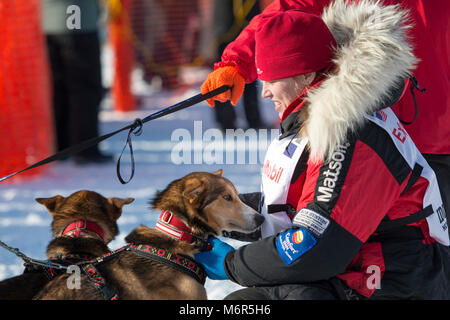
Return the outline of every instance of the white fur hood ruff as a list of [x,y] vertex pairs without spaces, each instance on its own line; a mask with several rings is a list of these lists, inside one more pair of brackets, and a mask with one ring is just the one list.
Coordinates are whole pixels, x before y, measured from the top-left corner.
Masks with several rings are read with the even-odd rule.
[[349,4],[344,0],[337,0],[324,10],[322,18],[330,30],[336,40],[335,57],[333,61],[337,67],[333,74],[328,75],[323,83],[315,89],[309,92],[307,98],[308,106],[306,119],[303,123],[302,133],[308,137],[310,146],[310,153],[313,159],[328,159],[336,148],[345,142],[348,131],[356,131],[365,121],[364,115],[376,111],[380,106],[381,102],[387,98],[389,89],[397,85],[411,73],[417,62],[411,46],[408,42],[407,32],[411,25],[408,19],[408,12],[401,9],[400,5],[390,6],[382,6],[379,1],[369,0],[360,0],[358,4],[353,3]]

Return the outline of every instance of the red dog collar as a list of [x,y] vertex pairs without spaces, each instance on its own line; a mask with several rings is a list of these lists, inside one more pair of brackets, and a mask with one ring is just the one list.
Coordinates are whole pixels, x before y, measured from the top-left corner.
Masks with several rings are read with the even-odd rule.
[[169,211],[163,210],[155,227],[157,229],[165,233],[182,241],[187,241],[185,242],[191,243],[199,241],[205,244],[202,249],[207,251],[212,248],[206,239],[199,238],[191,233],[191,229],[182,221],[175,216]]
[[76,220],[65,227],[60,235],[65,236],[74,237],[87,236],[90,234],[86,231],[88,231],[92,232],[96,234],[105,242],[104,233],[103,231],[98,224],[85,220]]

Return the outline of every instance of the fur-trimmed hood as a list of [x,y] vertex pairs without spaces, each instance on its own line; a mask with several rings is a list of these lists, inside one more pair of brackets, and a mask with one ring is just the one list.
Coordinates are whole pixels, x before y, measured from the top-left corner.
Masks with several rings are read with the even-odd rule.
[[356,130],[365,123],[365,115],[376,111],[389,96],[392,89],[408,77],[418,61],[413,54],[412,46],[408,42],[407,32],[411,25],[407,11],[401,9],[400,5],[382,6],[379,1],[369,0],[360,0],[358,4],[353,3],[349,4],[344,0],[337,0],[324,10],[322,18],[337,41],[337,45],[333,61],[336,66],[335,70],[329,74],[321,85],[308,93],[306,115],[302,127],[302,134],[308,136],[311,156],[316,160],[321,159],[328,159],[336,148],[345,142],[348,133]]

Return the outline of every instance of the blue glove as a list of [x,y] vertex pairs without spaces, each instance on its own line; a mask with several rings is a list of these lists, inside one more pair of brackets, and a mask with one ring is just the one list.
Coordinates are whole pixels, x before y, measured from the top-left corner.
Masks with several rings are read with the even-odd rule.
[[205,270],[208,277],[214,280],[227,280],[228,278],[225,272],[224,267],[224,261],[226,256],[229,252],[234,250],[234,248],[226,243],[214,237],[210,237],[209,241],[213,248],[209,251],[205,251],[195,254],[195,260],[202,264]]

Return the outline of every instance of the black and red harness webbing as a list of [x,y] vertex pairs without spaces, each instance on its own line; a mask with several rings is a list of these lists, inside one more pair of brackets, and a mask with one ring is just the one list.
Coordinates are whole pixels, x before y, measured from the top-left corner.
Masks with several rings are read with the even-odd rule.
[[91,256],[85,255],[70,254],[55,260],[38,261],[21,255],[20,256],[25,262],[26,272],[30,272],[39,270],[45,273],[50,280],[61,274],[71,265],[75,265],[79,267],[88,278],[90,282],[102,295],[105,300],[116,300],[120,298],[109,285],[106,280],[101,274],[95,266],[101,263],[110,260],[123,251],[129,251],[141,257],[150,259],[173,268],[192,277],[204,286],[206,279],[206,275],[203,266],[188,256],[179,254],[174,254],[168,250],[151,246],[152,245],[130,243],[122,247],[95,258]]
[[[25,272],[41,271],[45,273],[49,280],[51,280],[64,273],[62,266],[69,268],[68,267],[72,265],[77,265],[84,274],[85,274],[89,281],[102,295],[105,300],[117,300],[118,296],[104,278],[92,262],[92,256],[88,255],[70,254],[54,260],[47,260],[43,262],[50,262],[51,266],[46,267],[42,264],[36,265],[31,262],[25,262]],[[60,266],[57,268],[53,267],[55,266]]]
[[148,258],[166,265],[174,268],[179,271],[191,276],[204,286],[206,279],[206,274],[202,265],[197,262],[193,259],[188,256],[179,254],[174,254],[164,249],[158,248],[148,245],[138,244],[134,244],[130,243],[128,246],[128,250],[141,257]]
[[165,264],[191,276],[203,285],[206,280],[206,274],[202,265],[189,256],[179,254],[175,254],[165,249],[159,248],[146,244],[138,244],[130,243],[122,247],[108,253],[85,262],[87,264],[91,264],[95,265],[111,259],[121,252],[124,251],[129,251],[139,256],[150,259]]

